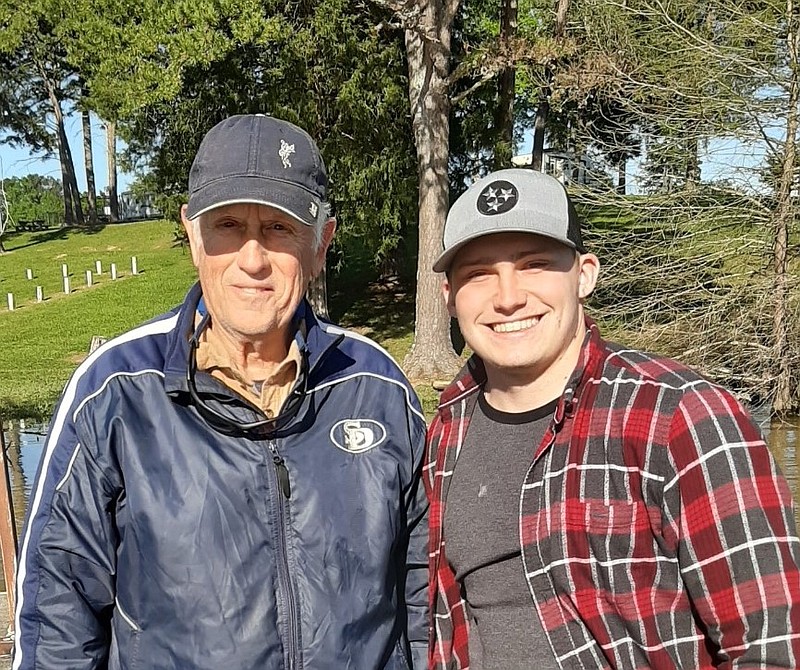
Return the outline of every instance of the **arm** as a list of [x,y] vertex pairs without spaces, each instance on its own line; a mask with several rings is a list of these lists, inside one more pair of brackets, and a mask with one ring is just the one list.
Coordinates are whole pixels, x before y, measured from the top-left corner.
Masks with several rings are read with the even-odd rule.
[[670,449],[675,479],[665,482],[664,504],[678,539],[680,567],[688,593],[717,651],[720,668],[789,668],[800,664],[800,541],[796,534],[791,494],[759,432],[739,403],[728,392],[710,385],[687,394],[673,418],[670,435]]
[[98,467],[88,448],[88,436],[82,435],[74,422],[69,401],[71,382],[52,422],[39,469],[32,490],[27,519],[20,544],[16,590],[17,603],[14,669],[31,668],[46,670],[53,668],[91,669],[105,667],[110,641],[109,623],[114,601],[115,548],[117,541],[113,518],[114,488]]
[[413,670],[424,670],[427,666],[428,644],[428,505],[422,481],[422,463],[425,435],[425,425],[419,417],[413,415],[410,419],[411,425],[411,442],[414,455],[414,480],[406,494],[406,517],[409,529],[409,537],[406,561],[405,594],[408,616],[408,637],[410,644]]

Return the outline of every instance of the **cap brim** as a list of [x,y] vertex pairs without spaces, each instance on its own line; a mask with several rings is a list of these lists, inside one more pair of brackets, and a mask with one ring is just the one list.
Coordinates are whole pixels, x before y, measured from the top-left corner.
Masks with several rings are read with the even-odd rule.
[[543,232],[532,230],[530,226],[522,227],[523,226],[516,227],[512,226],[499,229],[484,230],[476,232],[460,240],[454,245],[442,253],[435,261],[432,267],[434,272],[447,272],[454,258],[462,248],[471,242],[482,237],[503,233],[523,233],[537,235],[555,240],[573,249],[577,249],[576,245],[571,241],[564,238]]
[[194,219],[207,212],[225,205],[249,203],[271,206],[284,212],[305,225],[314,226],[322,211],[322,202],[318,196],[294,184],[280,180],[249,176],[233,176],[211,182],[190,196],[186,214],[187,218]]

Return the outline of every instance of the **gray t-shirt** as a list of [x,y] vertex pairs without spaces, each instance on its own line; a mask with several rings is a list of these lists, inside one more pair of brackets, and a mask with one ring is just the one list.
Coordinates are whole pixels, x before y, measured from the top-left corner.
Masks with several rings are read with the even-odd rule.
[[558,670],[558,666],[543,629],[530,593],[522,562],[519,533],[519,503],[523,482],[555,409],[556,401],[535,410],[518,414],[502,412],[491,408],[482,393],[471,420],[450,484],[444,518],[445,551],[468,602],[470,622],[470,669],[478,670]]

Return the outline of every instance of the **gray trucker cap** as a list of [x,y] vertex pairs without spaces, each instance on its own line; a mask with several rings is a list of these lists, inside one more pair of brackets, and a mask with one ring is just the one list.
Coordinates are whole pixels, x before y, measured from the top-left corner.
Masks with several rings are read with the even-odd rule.
[[443,251],[433,265],[434,272],[446,272],[459,250],[473,240],[486,235],[503,232],[519,232],[539,234],[556,240],[585,254],[581,236],[579,219],[563,185],[553,177],[528,169],[515,168],[496,171],[475,182],[455,202],[448,213],[443,236]]
[[316,144],[306,132],[292,123],[262,114],[231,116],[211,128],[202,140],[189,174],[189,196],[186,217],[192,219],[219,206],[238,203],[252,203],[268,205],[280,209],[306,225],[315,225],[319,216],[324,216],[323,204],[326,200],[327,176],[324,163]]

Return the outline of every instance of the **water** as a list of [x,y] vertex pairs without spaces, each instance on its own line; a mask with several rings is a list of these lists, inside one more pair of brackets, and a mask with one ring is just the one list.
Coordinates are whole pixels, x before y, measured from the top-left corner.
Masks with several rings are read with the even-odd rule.
[[[5,442],[8,454],[13,506],[18,532],[21,532],[25,509],[30,495],[30,491],[43,450],[47,426],[40,423],[27,421],[3,422]],[[798,487],[798,459],[797,440],[800,433],[800,417],[770,422],[763,410],[756,410],[753,416],[767,439],[770,448],[789,484],[794,496],[798,526],[800,528],[800,491]]]

